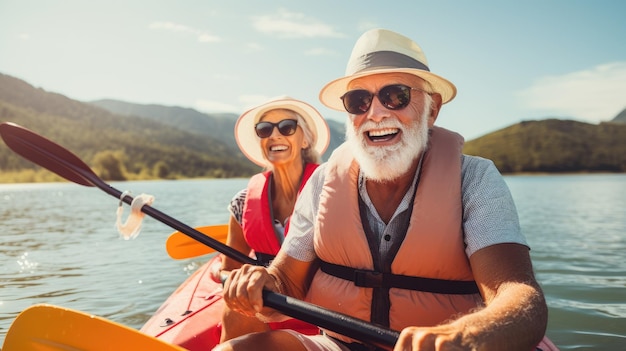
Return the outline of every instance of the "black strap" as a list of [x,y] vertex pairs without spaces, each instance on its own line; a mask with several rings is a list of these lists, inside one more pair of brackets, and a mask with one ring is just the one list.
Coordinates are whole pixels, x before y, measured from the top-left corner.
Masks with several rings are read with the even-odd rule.
[[[395,220],[399,223],[394,233],[394,239],[391,245],[385,252],[381,252],[380,247],[380,237],[383,233],[374,232],[369,224],[368,216],[369,210],[359,193],[359,207],[361,220],[373,261],[373,270],[379,272],[388,274],[392,273],[392,264],[408,232],[409,225],[418,186],[421,178],[422,164],[424,157],[424,152],[423,152],[419,163],[415,181],[414,188],[409,205],[402,213],[398,214]],[[389,315],[391,306],[390,291],[390,287],[381,286],[372,288],[371,312],[370,316],[371,322],[379,324],[386,327],[390,326]]]
[[[363,228],[373,262],[373,269],[380,272],[391,272],[391,263],[394,258],[403,238],[395,242],[397,247],[390,247],[387,258],[382,256],[380,250],[380,242],[378,239],[378,234],[372,230],[367,219],[369,211],[360,194],[358,198],[360,215]],[[370,322],[379,324],[385,327],[389,327],[389,314],[391,303],[389,295],[389,288],[378,287],[372,289],[372,297],[370,311]],[[402,236],[407,232],[401,230],[398,234]]]
[[475,281],[463,281],[447,280],[428,278],[400,275],[389,273],[382,273],[374,271],[357,269],[349,267],[321,261],[321,270],[330,275],[346,280],[354,282],[355,286],[373,288],[396,288],[442,294],[473,294],[480,293]]

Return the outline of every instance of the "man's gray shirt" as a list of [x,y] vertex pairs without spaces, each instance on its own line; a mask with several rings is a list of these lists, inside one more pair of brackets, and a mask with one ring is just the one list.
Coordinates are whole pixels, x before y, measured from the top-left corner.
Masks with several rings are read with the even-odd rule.
[[[528,246],[525,238],[521,232],[517,211],[508,187],[492,161],[477,156],[462,155],[461,178],[462,176],[461,188],[463,212],[463,229],[467,257],[481,249],[498,243],[517,243]],[[319,205],[320,196],[325,179],[326,163],[316,169],[299,196],[290,220],[289,232],[282,248],[289,256],[301,261],[311,261],[316,257],[313,245],[313,232]],[[386,225],[379,217],[367,193],[363,177],[359,174],[359,193],[367,208],[367,220],[373,232],[379,236],[381,255],[389,248],[399,225],[398,215],[408,209],[415,189],[417,177],[393,215],[392,219]],[[381,239],[390,234],[391,241]]]

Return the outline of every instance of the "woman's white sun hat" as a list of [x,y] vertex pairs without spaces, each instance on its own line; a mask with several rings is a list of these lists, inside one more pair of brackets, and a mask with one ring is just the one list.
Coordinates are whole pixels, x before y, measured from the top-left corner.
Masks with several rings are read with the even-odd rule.
[[281,96],[273,98],[266,102],[243,113],[239,118],[235,126],[235,139],[240,149],[247,158],[258,165],[264,167],[268,166],[268,162],[264,157],[260,144],[260,138],[256,135],[255,126],[266,112],[276,109],[285,109],[293,111],[299,114],[304,120],[313,135],[312,147],[321,155],[326,151],[330,141],[330,133],[329,128],[325,120],[319,112],[311,105],[302,101],[286,96]]
[[374,74],[398,72],[413,74],[425,80],[431,85],[433,92],[441,95],[443,104],[450,101],[456,96],[456,87],[449,81],[442,77],[430,72],[427,60],[420,46],[409,38],[395,32],[384,29],[373,29],[364,33],[356,42],[349,59],[344,77],[334,80],[323,87],[319,96],[320,101],[329,108],[341,111],[345,111],[341,98],[347,91],[348,83],[354,79]]

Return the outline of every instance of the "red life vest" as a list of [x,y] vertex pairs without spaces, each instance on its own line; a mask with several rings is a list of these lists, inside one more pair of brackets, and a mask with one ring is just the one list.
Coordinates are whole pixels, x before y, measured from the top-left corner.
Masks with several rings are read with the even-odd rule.
[[[281,245],[278,235],[275,230],[273,219],[271,213],[271,206],[269,195],[269,186],[272,172],[268,171],[253,176],[250,180],[247,187],[247,194],[243,210],[241,225],[245,239],[249,246],[256,252],[274,256],[278,253]],[[305,165],[302,176],[302,180],[298,192],[298,195],[318,165],[309,163]],[[287,235],[288,229],[288,222],[285,228],[285,235]]]
[[[269,195],[269,186],[271,178],[271,172],[267,171],[253,176],[248,183],[246,199],[243,211],[241,225],[246,242],[255,253],[262,253],[268,255],[275,256],[279,251],[281,244],[278,239],[278,233],[276,233],[271,214],[271,205]],[[292,329],[304,334],[311,335],[319,334],[319,327],[296,319],[289,319],[282,322],[269,323],[270,329]],[[313,172],[319,165],[310,163],[305,165],[302,176],[302,179],[298,193],[299,194]],[[288,221],[285,230],[285,237],[288,233]]]

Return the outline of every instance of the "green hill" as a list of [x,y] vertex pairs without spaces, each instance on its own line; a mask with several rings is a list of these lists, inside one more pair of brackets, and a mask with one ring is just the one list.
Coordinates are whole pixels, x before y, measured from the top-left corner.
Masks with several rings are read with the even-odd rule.
[[[214,114],[206,114],[190,108],[185,108],[174,106],[167,106],[152,104],[147,105],[131,103],[117,100],[97,100],[89,103],[103,108],[113,113],[128,116],[137,116],[147,118],[169,126],[175,127],[187,132],[211,137],[224,143],[234,149],[240,154],[234,138],[234,128],[238,115],[230,113]],[[331,139],[327,150],[322,158],[327,159],[332,151],[344,141],[345,129],[344,125],[332,120],[327,120],[331,134]]]
[[568,120],[549,119],[537,121],[527,121],[516,124],[467,142],[464,148],[465,153],[491,159],[502,173],[522,172],[626,172],[626,124],[620,123],[603,123],[596,125]]
[[[115,180],[130,179],[196,177],[246,177],[258,171],[258,167],[254,165],[242,156],[238,149],[234,149],[219,140],[209,137],[191,133],[144,118],[138,117],[131,118],[114,114],[101,108],[70,99],[62,95],[44,91],[16,78],[0,74],[0,122],[10,121],[30,129],[58,143],[76,154],[104,177]],[[0,174],[19,173],[28,170],[37,170],[39,167],[23,159],[9,150],[4,143],[0,143]]]
[[[233,130],[237,116],[233,114],[204,114],[192,109],[157,105],[143,105],[111,100],[104,100],[88,103],[73,100],[61,95],[43,90],[11,76],[0,74],[0,122],[10,121],[30,129],[56,142],[76,154],[106,180],[212,177],[247,177],[260,170],[242,155],[233,138]],[[567,120],[553,119],[523,122],[466,142],[463,152],[492,159],[501,172],[592,172],[597,171],[626,172],[626,109],[610,122],[595,125]],[[0,182],[13,182],[50,181],[51,173],[11,152],[2,141],[0,145]],[[324,159],[344,140],[344,125],[328,119],[331,135],[331,142]]]
[[141,117],[145,118],[192,133],[211,137],[224,142],[228,145],[236,147],[233,130],[238,115],[229,113],[219,114],[205,114],[193,109],[174,106],[166,106],[154,104],[137,104],[116,100],[107,99],[89,102],[91,104],[100,107],[112,113],[119,115],[133,117]]
[[[261,170],[243,155],[236,144],[233,132],[237,114],[204,114],[192,109],[173,106],[135,104],[116,100],[101,100],[89,103],[73,100],[62,95],[36,88],[17,78],[0,73],[0,122],[15,122],[52,140],[75,153],[93,168],[102,178],[115,180],[130,179],[208,177],[247,177]],[[21,182],[58,180],[46,171],[8,150],[5,144],[0,141],[0,182]],[[331,141],[324,159],[344,140],[344,125],[334,121],[328,121],[331,132]]]

